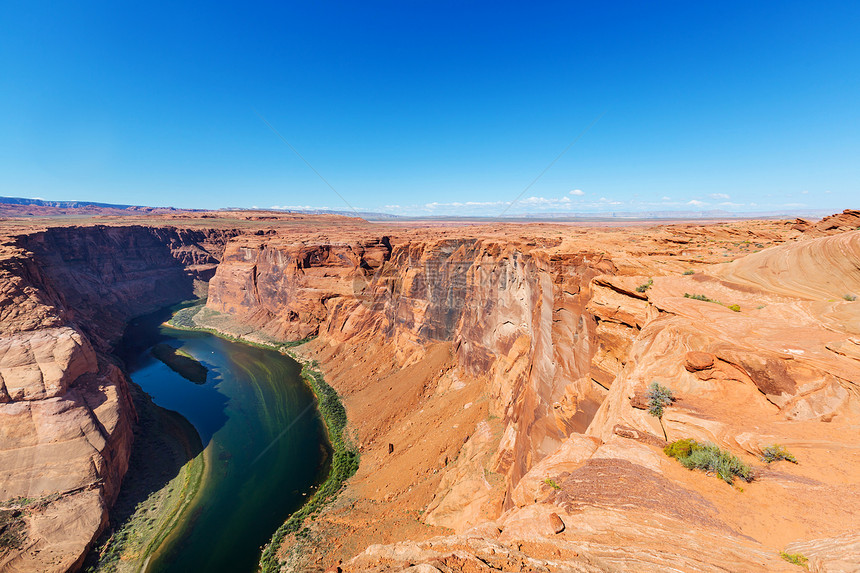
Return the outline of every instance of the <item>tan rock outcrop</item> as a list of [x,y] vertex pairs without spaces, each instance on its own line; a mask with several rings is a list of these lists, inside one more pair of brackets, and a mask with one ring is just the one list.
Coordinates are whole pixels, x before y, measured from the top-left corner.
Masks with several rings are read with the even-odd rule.
[[[213,272],[207,311],[244,335],[287,340],[319,335],[297,352],[318,361],[346,404],[352,435],[362,452],[361,467],[339,498],[307,526],[308,535],[286,541],[301,554],[289,567],[337,565],[346,571],[438,570],[623,571],[789,571],[793,567],[778,557],[781,548],[801,546],[816,568],[854,562],[853,521],[860,510],[857,449],[850,436],[860,421],[858,379],[860,308],[846,296],[860,292],[860,233],[838,226],[814,232],[799,223],[763,222],[608,229],[544,225],[452,227],[323,225],[284,227],[254,232],[93,228],[35,233],[6,246],[0,295],[3,334],[0,356],[0,455],[16,469],[0,476],[0,486],[19,495],[61,494],[56,503],[86,503],[81,524],[49,531],[28,516],[29,537],[62,553],[72,567],[103,522],[102,517],[121,473],[130,413],[124,409],[123,378],[102,355],[130,315],[177,299]],[[703,473],[685,469],[662,453],[663,444],[682,437],[714,442],[755,467],[757,479],[734,488]],[[643,409],[643,393],[654,380],[672,389],[675,399],[658,419]],[[765,465],[757,459],[764,447],[778,443],[788,448],[801,463]],[[38,563],[35,550],[2,557],[19,569]],[[123,245],[127,258],[115,257],[116,245]]]
[[[399,445],[394,452],[418,471],[411,487],[401,486],[382,497],[382,503],[424,510],[423,523],[453,527],[457,535],[424,542],[429,530],[414,530],[414,542],[374,547],[342,566],[346,570],[397,570],[422,563],[441,570],[479,566],[486,554],[467,544],[476,535],[485,543],[500,529],[494,554],[509,555],[524,548],[534,570],[570,570],[591,565],[600,570],[717,570],[728,562],[735,571],[790,570],[776,550],[795,540],[812,538],[817,530],[846,531],[857,508],[851,471],[824,461],[835,446],[854,462],[854,451],[844,438],[857,421],[857,371],[849,340],[858,336],[854,305],[829,298],[842,289],[855,289],[856,232],[796,242],[746,255],[743,231],[719,228],[713,237],[738,241],[737,262],[690,274],[666,272],[659,249],[634,257],[629,249],[611,260],[574,242],[427,239],[404,242],[392,233],[390,257],[363,278],[353,296],[322,282],[327,315],[318,323],[319,338],[301,351],[321,360],[361,432],[373,414],[356,405],[352,396],[384,395],[390,383],[410,385],[396,373],[403,368],[420,370],[428,346],[447,340],[454,348],[452,360],[430,376],[410,381],[420,399],[412,406],[377,422],[372,433],[361,434],[367,456],[393,442],[381,428],[432,429],[446,425],[420,414],[458,404],[457,392],[465,392],[460,408],[475,407],[475,391],[486,402],[487,419],[471,418],[457,454],[429,453],[429,462]],[[758,468],[759,479],[735,491],[716,479],[685,469],[661,452],[665,441],[686,437],[717,443]],[[630,401],[654,381],[671,388],[677,398],[659,419]],[[773,470],[756,461],[764,447],[776,442],[800,453],[809,463]],[[349,511],[333,509],[311,527],[320,534],[349,521]],[[684,249],[710,248],[697,231],[688,230],[680,243],[675,232],[665,240]],[[380,481],[381,465],[360,469],[350,492]],[[224,281],[249,286],[247,270],[223,268]],[[781,233],[795,241],[799,231],[784,227],[752,239],[775,242]],[[798,288],[772,274],[782,277],[801,272],[825,277],[820,282],[797,279]],[[600,560],[552,559],[562,547]],[[338,355],[360,362],[356,367],[326,365]],[[340,529],[345,540],[363,537],[358,529]],[[563,521],[564,531],[558,535],[551,514]],[[813,516],[803,510],[811,504],[825,509]],[[370,366],[383,354],[393,365]],[[256,248],[261,254],[270,248],[263,239]],[[358,269],[337,272],[354,278]],[[377,539],[398,540],[376,531]],[[301,287],[315,293],[311,280]],[[282,290],[301,299],[301,291]]]
[[129,399],[126,376],[104,352],[114,344],[128,318],[193,295],[194,282],[213,269],[225,241],[236,233],[228,231],[206,232],[165,228],[123,227],[60,227],[6,238],[0,246],[0,502],[22,513],[24,526],[20,546],[0,549],[0,571],[67,571],[79,568],[91,544],[107,524],[107,509],[115,499],[128,464],[135,412]]

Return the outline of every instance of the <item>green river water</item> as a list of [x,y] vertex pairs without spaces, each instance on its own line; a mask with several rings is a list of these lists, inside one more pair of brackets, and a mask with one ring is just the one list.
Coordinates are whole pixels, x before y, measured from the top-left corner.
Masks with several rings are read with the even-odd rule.
[[[205,478],[193,505],[166,542],[154,553],[146,570],[153,573],[165,573],[197,571],[238,573],[255,571],[262,547],[282,523],[309,498],[328,472],[329,453],[324,427],[316,409],[313,394],[300,378],[300,365],[291,358],[274,351],[229,341],[207,333],[178,330],[160,325],[171,313],[163,311],[131,321],[120,349],[133,381],[149,394],[158,406],[180,413],[196,428],[202,442],[206,464]],[[169,345],[181,355],[193,357],[208,370],[202,384],[199,376],[186,377],[153,356],[152,348],[156,345]]]

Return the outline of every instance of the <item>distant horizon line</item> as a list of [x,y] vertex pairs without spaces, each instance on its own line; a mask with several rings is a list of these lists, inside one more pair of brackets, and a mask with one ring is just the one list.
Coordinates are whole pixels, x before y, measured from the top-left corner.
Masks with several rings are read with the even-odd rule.
[[844,210],[799,208],[765,209],[753,211],[731,211],[724,209],[669,209],[598,211],[563,211],[553,212],[541,211],[506,214],[502,216],[490,214],[441,214],[407,215],[369,209],[348,210],[310,207],[245,207],[231,206],[215,208],[185,208],[179,207],[105,203],[101,202],[74,200],[50,200],[39,198],[14,197],[0,196],[0,203],[5,204],[73,209],[89,207],[124,210],[158,210],[200,212],[214,212],[245,211],[356,216],[373,219],[424,220],[503,221],[530,221],[549,220],[553,221],[600,220],[663,220],[727,218],[735,219],[797,217],[818,217],[840,212]]

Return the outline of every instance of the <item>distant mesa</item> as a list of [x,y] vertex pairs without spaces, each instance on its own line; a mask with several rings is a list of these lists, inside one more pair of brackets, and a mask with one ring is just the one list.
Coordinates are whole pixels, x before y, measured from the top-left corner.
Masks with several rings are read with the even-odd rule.
[[[476,222],[504,221],[509,222],[574,222],[699,221],[759,219],[779,219],[799,217],[806,217],[817,220],[828,215],[831,211],[800,209],[748,212],[735,212],[717,209],[711,210],[570,212],[540,212],[510,213],[502,217],[492,214],[445,214],[412,216],[370,211],[303,208],[258,208],[228,207],[217,209],[185,209],[173,207],[158,207],[79,201],[58,201],[13,197],[0,197],[0,217],[21,218],[70,216],[138,216],[157,215],[175,219],[198,218],[236,218],[252,221],[276,221],[291,217],[326,216],[338,216],[362,219],[373,222],[445,221],[454,220]],[[799,231],[813,225],[808,220],[796,219],[794,223]],[[830,216],[843,219],[844,214]]]

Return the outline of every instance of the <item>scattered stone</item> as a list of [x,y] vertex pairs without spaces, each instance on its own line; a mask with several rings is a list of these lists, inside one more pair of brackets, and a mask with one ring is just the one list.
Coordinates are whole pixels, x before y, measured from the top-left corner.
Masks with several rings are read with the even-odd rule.
[[709,353],[697,351],[686,352],[685,359],[685,367],[687,371],[692,372],[705,370],[713,367],[715,362],[715,355]]
[[551,526],[555,534],[561,534],[565,529],[565,524],[557,513],[551,513],[549,517]]

